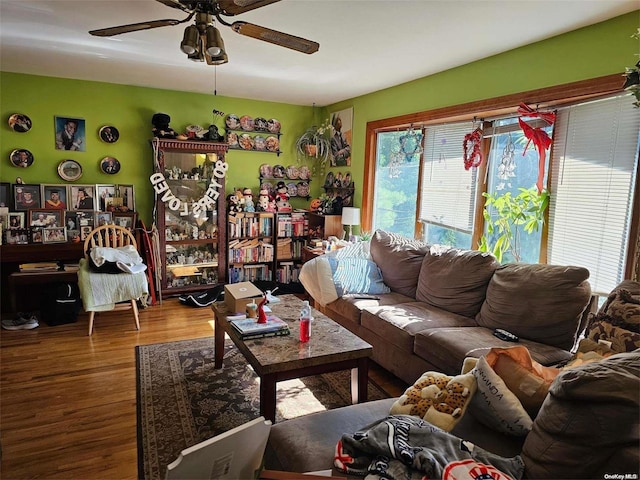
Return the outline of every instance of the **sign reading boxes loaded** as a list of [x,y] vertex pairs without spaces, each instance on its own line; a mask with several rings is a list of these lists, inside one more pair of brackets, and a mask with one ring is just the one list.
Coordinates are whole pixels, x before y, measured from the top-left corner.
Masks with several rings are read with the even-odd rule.
[[238,283],[225,285],[225,303],[229,312],[240,312],[244,313],[246,309],[246,305],[254,301],[258,302],[263,297],[263,292],[250,282],[242,282]]

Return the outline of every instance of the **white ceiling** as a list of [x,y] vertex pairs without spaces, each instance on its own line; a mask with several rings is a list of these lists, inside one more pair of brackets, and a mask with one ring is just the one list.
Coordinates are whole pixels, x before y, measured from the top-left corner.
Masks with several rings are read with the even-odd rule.
[[[283,0],[227,20],[243,20],[319,42],[321,48],[316,54],[308,55],[237,34],[228,28],[220,26],[229,58],[228,64],[217,67],[217,95],[297,104],[322,106],[389,87],[634,11],[640,7],[637,0]],[[171,26],[102,38],[88,35],[89,30],[165,18],[183,19],[187,14],[153,0],[0,0],[0,67],[4,71],[108,82],[194,92],[214,93],[214,67],[190,61],[179,49],[185,25]]]

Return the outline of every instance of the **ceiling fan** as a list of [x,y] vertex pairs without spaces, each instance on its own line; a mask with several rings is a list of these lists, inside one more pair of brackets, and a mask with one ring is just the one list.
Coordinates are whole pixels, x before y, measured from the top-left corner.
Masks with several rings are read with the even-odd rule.
[[165,5],[184,11],[189,15],[184,20],[164,19],[118,26],[89,31],[91,35],[103,37],[167,26],[172,26],[191,21],[195,16],[195,24],[186,27],[180,48],[191,59],[197,61],[205,61],[212,66],[226,63],[228,59],[220,33],[214,24],[214,18],[237,33],[308,54],[318,51],[319,43],[243,21],[227,22],[220,16],[233,16],[274,3],[281,0],[155,0]]

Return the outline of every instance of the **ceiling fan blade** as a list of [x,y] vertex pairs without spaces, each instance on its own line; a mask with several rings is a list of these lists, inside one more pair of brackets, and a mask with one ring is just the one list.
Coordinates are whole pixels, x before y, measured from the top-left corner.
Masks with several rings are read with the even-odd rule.
[[165,19],[163,20],[157,20],[113,27],[89,31],[90,35],[105,37],[112,36],[137,31],[161,27],[177,25],[183,22],[183,21],[172,19]]
[[227,16],[232,16],[240,14],[280,1],[281,0],[217,0],[217,4],[219,12],[217,13]]
[[190,9],[178,1],[176,0],[155,0],[167,6],[189,12],[191,11]]
[[231,26],[234,31],[240,34],[288,48],[304,53],[309,54],[315,53],[319,48],[319,43],[303,38],[284,33],[264,27],[246,22],[239,21],[233,23]]

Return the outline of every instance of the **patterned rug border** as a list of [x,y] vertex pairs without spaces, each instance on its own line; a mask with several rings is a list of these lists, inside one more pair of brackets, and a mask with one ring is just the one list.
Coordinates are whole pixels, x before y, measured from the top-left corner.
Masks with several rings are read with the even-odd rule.
[[[136,372],[136,426],[138,470],[138,479],[145,479],[145,461],[144,454],[145,432],[143,432],[143,409],[141,393],[143,386],[143,357],[143,351],[167,345],[167,351],[202,351],[207,349],[206,341],[210,343],[213,350],[213,337],[204,337],[170,342],[162,342],[135,346]],[[303,377],[302,381],[315,379],[329,387],[334,387],[333,394],[343,401],[344,397],[341,392],[335,389],[335,382],[328,381],[332,376],[341,372],[314,377]],[[232,351],[232,355],[239,356],[246,366],[246,360],[229,339],[225,341],[225,359]],[[372,388],[383,398],[388,398],[392,396],[371,379],[369,379],[369,385],[370,393]],[[198,345],[188,347],[194,343],[204,342],[202,346]],[[197,438],[193,440],[193,444],[203,440]],[[255,376],[253,370],[249,368],[251,374]],[[156,450],[152,455],[158,455]],[[248,401],[252,398],[247,396]],[[157,480],[154,475],[153,480]],[[180,404],[175,406],[179,408]]]

